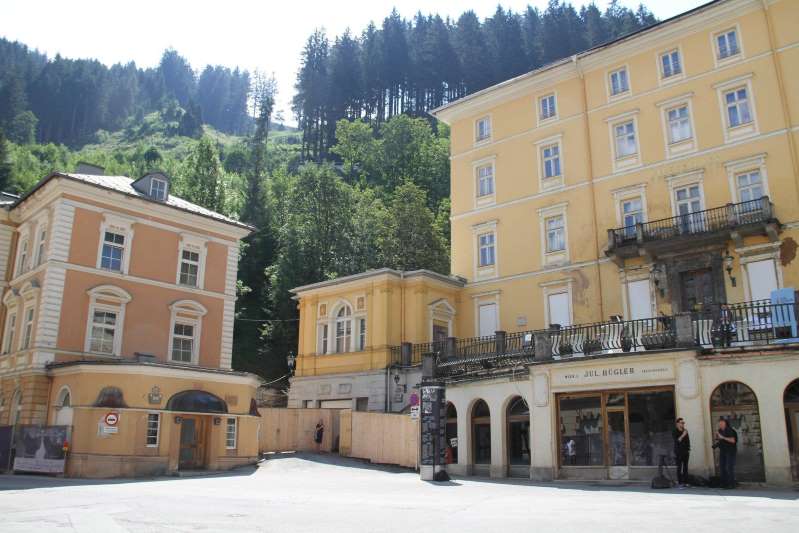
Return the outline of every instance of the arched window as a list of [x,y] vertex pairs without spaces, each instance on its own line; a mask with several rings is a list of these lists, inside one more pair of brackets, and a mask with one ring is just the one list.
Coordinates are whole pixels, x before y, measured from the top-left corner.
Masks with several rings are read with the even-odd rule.
[[225,401],[210,393],[198,390],[187,390],[175,394],[167,401],[166,410],[176,411],[206,413],[228,413],[228,409]]
[[793,479],[799,482],[799,379],[795,379],[789,384],[784,393],[784,406],[785,412],[787,433],[792,472]]
[[717,422],[721,417],[725,418],[738,435],[736,469],[736,480],[743,481],[761,482],[765,481],[762,444],[761,425],[757,398],[753,391],[745,384],[738,382],[726,382],[721,384],[716,388],[711,396],[711,416],[713,423],[713,435],[715,436]]
[[457,424],[457,411],[454,405],[450,402],[447,403],[446,422],[446,445],[451,448],[452,459],[452,463],[457,463],[458,457]]
[[[530,436],[530,414],[528,405],[522,397],[517,396],[508,403],[507,415],[508,454],[509,474],[513,476],[529,477],[529,467],[531,459]],[[523,466],[524,468],[513,468]]]
[[93,406],[96,407],[123,408],[128,407],[124,400],[123,392],[118,387],[108,386],[101,390]]
[[202,319],[207,313],[207,309],[200,303],[190,300],[179,300],[170,305],[171,314],[169,347],[170,359],[173,362],[191,364],[199,364]]
[[487,403],[482,400],[478,400],[474,405],[472,409],[472,429],[474,460],[474,465],[489,465],[491,462],[491,442],[490,419],[490,412]]
[[131,301],[131,295],[123,289],[112,285],[100,285],[88,290],[90,301],[84,350],[93,353],[113,355],[121,355],[122,338],[124,329],[125,308],[127,303]]
[[56,399],[56,404],[55,425],[62,426],[72,426],[73,412],[71,398],[71,393],[68,387],[65,386],[61,388]]
[[63,387],[60,392],[57,399],[56,405],[59,407],[71,407],[71,396],[69,388]]
[[18,389],[16,389],[12,397],[12,400],[10,405],[9,420],[9,425],[16,425],[19,421],[21,415],[22,405],[22,392]]
[[336,353],[348,352],[351,351],[352,331],[352,313],[351,309],[347,304],[341,307],[336,315],[335,322],[335,349]]

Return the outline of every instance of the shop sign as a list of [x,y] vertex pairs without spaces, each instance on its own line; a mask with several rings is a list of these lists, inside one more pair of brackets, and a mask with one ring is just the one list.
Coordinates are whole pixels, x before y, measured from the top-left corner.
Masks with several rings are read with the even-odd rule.
[[14,471],[20,471],[56,474],[64,472],[66,454],[64,445],[68,440],[68,426],[18,426],[16,432],[16,455],[14,461]]
[[410,418],[413,420],[418,420],[420,415],[420,407],[419,405],[415,405],[410,407]]
[[553,386],[586,385],[604,383],[619,383],[645,381],[658,381],[666,379],[674,379],[674,369],[671,361],[659,362],[650,362],[615,364],[602,364],[598,360],[597,364],[587,367],[560,369],[553,370],[552,375]]

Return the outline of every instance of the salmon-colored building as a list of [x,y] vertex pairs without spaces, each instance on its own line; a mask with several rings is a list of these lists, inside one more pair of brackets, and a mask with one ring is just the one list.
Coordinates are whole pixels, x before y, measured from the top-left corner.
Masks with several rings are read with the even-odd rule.
[[89,166],[78,173],[52,173],[22,197],[0,197],[0,279],[2,283],[0,379],[0,426],[53,425],[71,426],[65,474],[74,476],[103,477],[161,474],[184,469],[223,469],[255,460],[260,423],[254,401],[258,378],[230,369],[239,241],[253,230],[249,226],[171,195],[170,178],[155,172],[136,180],[123,176],[106,176]]

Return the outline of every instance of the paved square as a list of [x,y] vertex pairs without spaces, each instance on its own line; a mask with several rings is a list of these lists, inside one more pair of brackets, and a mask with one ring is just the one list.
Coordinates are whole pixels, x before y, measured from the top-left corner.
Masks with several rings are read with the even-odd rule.
[[162,478],[155,480],[91,481],[20,476],[0,476],[0,532],[78,531],[82,532],[151,531],[223,531],[326,532],[351,531],[530,531],[585,532],[682,531],[799,532],[799,492],[755,490],[719,491],[707,489],[661,491],[565,484],[538,484],[459,479],[447,484],[432,484],[420,481],[418,475],[404,470],[374,467],[335,456],[281,454],[258,466],[231,474],[189,478]]

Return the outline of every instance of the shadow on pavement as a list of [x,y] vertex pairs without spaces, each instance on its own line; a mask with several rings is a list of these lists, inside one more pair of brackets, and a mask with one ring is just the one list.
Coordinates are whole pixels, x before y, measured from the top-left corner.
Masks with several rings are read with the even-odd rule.
[[270,452],[263,455],[267,464],[271,461],[289,459],[295,459],[313,462],[320,464],[379,471],[384,472],[402,474],[414,473],[414,469],[394,465],[378,464],[372,463],[365,459],[354,458],[341,456],[335,453],[326,453],[292,452]]

